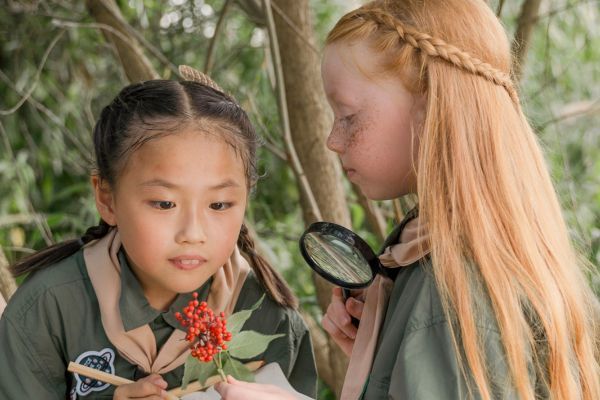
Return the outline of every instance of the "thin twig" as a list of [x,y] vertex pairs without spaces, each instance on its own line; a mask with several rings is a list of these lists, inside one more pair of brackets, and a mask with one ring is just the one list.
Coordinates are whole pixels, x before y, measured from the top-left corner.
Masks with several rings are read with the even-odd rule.
[[[568,156],[567,149],[568,147],[564,141],[564,132],[559,130],[556,124],[552,126],[555,134],[555,139],[557,143],[556,147],[561,155],[562,160],[562,165],[564,173],[564,177],[563,181],[566,182],[571,183],[575,181],[573,173],[569,161],[570,157]],[[570,199],[570,209],[575,210],[579,209],[577,197],[571,184],[569,184],[564,197]],[[574,213],[574,217],[576,225],[577,231],[583,235],[584,233],[583,224],[580,218],[580,213]],[[544,105],[547,111],[551,114],[554,114],[548,102],[545,102]],[[591,239],[588,237],[583,239],[590,243]]]
[[387,234],[386,224],[380,209],[375,202],[367,198],[363,193],[359,186],[354,183],[352,183],[353,190],[357,197],[358,202],[364,210],[369,226],[378,239],[382,241],[386,238]]
[[250,106],[250,111],[256,116],[256,122],[261,131],[265,133],[262,136],[264,142],[264,146],[275,155],[282,160],[286,162],[289,162],[288,158],[284,151],[277,146],[273,139],[268,133],[268,129],[260,117],[261,117],[255,102],[252,96],[247,96],[248,102]]
[[393,203],[394,213],[396,221],[396,223],[400,223],[404,218],[405,214],[403,210],[402,211],[402,206],[400,200],[401,199],[395,198],[397,199],[393,199]]
[[48,57],[55,46],[64,33],[66,31],[62,28],[52,41],[46,50],[39,65],[30,88],[17,103],[16,105],[11,108],[7,110],[0,110],[0,115],[8,115],[13,113],[17,111],[27,100],[31,95],[35,89],[39,80],[42,71],[48,58]]
[[504,4],[504,0],[499,0],[499,3],[496,11],[496,15],[499,19],[501,16],[502,11]]
[[[79,141],[77,136],[70,131],[56,114],[45,106],[30,96],[27,99],[34,107],[43,113],[53,122],[63,130],[63,137],[67,137],[82,155],[89,153],[89,149],[81,142]],[[0,77],[5,83],[19,94],[23,93],[18,90],[8,76],[0,69]],[[85,171],[85,167],[77,164],[77,167]]]
[[35,223],[35,219],[39,216],[29,214],[11,214],[7,215],[0,216],[0,228],[4,228],[8,226],[15,225],[23,225],[33,223]]
[[128,45],[132,49],[136,47],[136,43],[131,40],[132,39],[120,31],[109,25],[102,23],[83,23],[71,21],[55,19],[52,21],[55,26],[74,28],[87,28],[91,29],[104,30],[109,32],[117,36]]
[[596,99],[596,100],[591,102],[591,103],[588,107],[565,113],[557,116],[539,125],[539,130],[544,130],[547,126],[564,120],[582,116],[584,115],[591,114],[600,113],[600,99]]
[[286,98],[285,87],[278,42],[271,6],[271,0],[262,0],[263,6],[267,19],[267,25],[272,56],[275,71],[277,87],[277,96],[284,136],[284,140],[288,156],[293,170],[299,183],[300,188],[309,204],[310,210],[315,220],[322,220],[321,213],[313,194],[307,178],[303,170],[292,141]]
[[574,8],[591,3],[600,3],[600,0],[581,0],[574,3],[568,4],[562,7],[556,8],[532,17],[533,22],[536,22],[542,19],[546,18],[551,17],[562,12],[567,11]]
[[[52,233],[45,218],[41,216],[42,214],[37,213],[34,208],[30,198],[26,196],[25,201],[29,213],[34,216],[34,220],[47,246],[53,245],[54,241],[52,237]],[[16,165],[17,161],[13,151],[7,134],[1,121],[0,122],[0,135],[1,135],[8,154],[14,165]],[[18,169],[17,170],[17,175],[19,182],[25,190],[24,180]]]
[[174,76],[179,76],[179,72],[177,66],[170,61],[168,59],[160,50],[147,41],[143,35],[141,34],[127,22],[123,20],[122,15],[118,14],[112,7],[105,8],[117,19],[121,21],[126,31],[139,41],[141,45],[147,49],[152,54],[164,65],[172,71],[176,75]]
[[512,54],[514,54],[513,65],[512,64],[513,77],[517,83],[520,79],[522,74],[523,68],[530,42],[531,35],[535,24],[535,18],[538,14],[541,0],[524,0],[517,23],[517,27],[512,46]]
[[233,0],[226,0],[222,8],[212,37],[208,48],[205,62],[204,71],[209,77],[212,70],[213,64],[213,58],[216,45],[217,38],[224,24],[226,14],[232,1]]
[[320,54],[319,51],[302,32],[297,26],[291,18],[285,14],[277,4],[273,2],[271,4],[273,8],[278,14],[286,23],[297,35],[302,41],[304,41],[315,54]]
[[[581,53],[586,44],[584,43],[576,49],[575,48],[571,54],[573,56],[568,59],[566,55],[561,55],[562,67],[561,71],[560,71],[546,79],[545,80],[540,87],[537,88],[535,92],[534,92],[528,96],[531,99],[535,99],[543,92],[550,87],[557,83],[559,78],[563,77],[566,73],[570,71],[574,63],[579,62],[579,56],[583,53]],[[550,56],[546,56],[547,60]],[[550,39],[547,39],[548,44]]]

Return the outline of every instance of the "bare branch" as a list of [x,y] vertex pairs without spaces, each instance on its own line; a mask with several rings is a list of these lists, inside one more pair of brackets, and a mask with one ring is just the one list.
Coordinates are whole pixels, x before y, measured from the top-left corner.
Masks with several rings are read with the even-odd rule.
[[358,202],[364,210],[369,225],[371,229],[375,234],[379,240],[383,241],[387,237],[387,232],[385,220],[379,208],[376,203],[366,197],[360,189],[358,185],[352,183],[353,190],[357,197]]
[[213,36],[211,39],[207,52],[205,64],[204,71],[207,75],[210,75],[213,65],[213,57],[217,39],[224,23],[226,14],[231,4],[232,0],[226,0],[221,10],[215,29]]
[[514,56],[513,63],[513,78],[518,82],[522,76],[523,66],[529,45],[531,34],[534,28],[540,5],[542,0],[524,0],[518,20],[517,27],[512,47],[512,52]]
[[320,54],[319,50],[315,47],[313,43],[305,36],[290,17],[286,15],[276,3],[271,3],[272,7],[277,13],[296,34],[301,40],[305,42],[310,49],[316,54]]
[[108,7],[107,9],[116,19],[121,20],[123,24],[123,28],[132,36],[164,65],[168,68],[178,77],[179,72],[177,66],[170,61],[159,49],[146,40],[144,36],[141,34],[128,23],[124,20],[119,11],[118,7]]
[[44,218],[43,215],[37,216],[39,215],[23,214],[11,214],[7,215],[0,216],[0,228],[4,228],[8,226],[15,225],[22,225],[26,224],[35,223],[35,219],[40,217]]
[[271,6],[271,0],[262,0],[267,19],[267,26],[269,34],[269,39],[275,72],[277,85],[277,96],[281,120],[283,126],[284,140],[288,157],[301,189],[310,206],[310,211],[313,215],[314,220],[321,220],[322,216],[311,189],[310,185],[301,165],[292,141],[286,98],[285,88],[278,41]]
[[31,95],[36,87],[40,77],[42,71],[44,67],[49,55],[66,30],[62,29],[59,32],[52,41],[48,48],[46,50],[39,65],[30,88],[17,103],[17,104],[10,109],[6,110],[0,110],[0,115],[8,115],[13,113],[21,107],[27,100]]
[[600,113],[600,99],[595,99],[597,100],[591,101],[580,102],[570,107],[570,110],[566,111],[543,123],[539,127],[540,130],[544,130],[548,126],[565,120],[592,114]]
[[[36,212],[31,201],[29,197],[25,197],[25,203],[29,213],[34,216],[34,220],[47,246],[51,246],[54,242],[51,231],[48,225],[45,217],[40,214]],[[2,137],[8,155],[12,162],[16,164],[16,159],[11,145],[7,134],[4,128],[4,126],[0,121],[0,134]],[[17,176],[20,184],[23,184],[23,180],[22,176],[18,171]]]
[[500,18],[501,16],[502,11],[504,4],[504,0],[499,0],[499,3],[496,12],[497,17]]
[[266,148],[279,158],[287,163],[289,162],[288,158],[286,154],[274,141],[268,134],[268,129],[260,117],[260,114],[257,107],[255,102],[253,96],[247,96],[248,102],[250,107],[250,111],[256,116],[256,122],[258,125],[260,131],[265,132],[262,136]]
[[[236,3],[257,26],[264,26],[265,22],[264,13],[259,2],[255,0],[237,0]],[[275,3],[271,1],[271,6],[273,9],[282,19],[295,33],[315,54],[320,54],[319,50],[315,46],[306,36],[292,19]]]
[[[113,33],[105,33],[104,35],[109,42],[113,43],[115,47],[123,68],[130,82],[138,82],[146,80],[159,78],[159,74],[154,69],[150,62],[144,55],[137,40],[132,37],[128,25],[122,17],[118,8],[114,0],[87,0],[86,5],[90,13],[98,22],[112,27],[124,35],[117,35]],[[129,36],[128,40],[123,40],[122,36]]]
[[393,200],[393,205],[395,218],[397,223],[398,223],[404,219],[405,213],[402,206],[400,199],[397,198]]
[[539,14],[533,17],[532,22],[536,22],[542,19],[552,17],[562,12],[567,11],[571,9],[591,3],[600,3],[600,0],[580,0],[580,1],[573,3],[565,5],[565,6],[552,9],[542,14]]
[[262,27],[266,25],[266,17],[260,0],[236,0],[236,3],[242,10],[250,20],[258,26]]
[[[39,102],[30,96],[26,100],[30,103],[38,110],[44,114],[67,134],[63,135],[77,148],[81,155],[85,155],[89,153],[89,149],[66,127],[64,123],[55,113]],[[22,94],[15,86],[8,76],[0,69],[0,77],[5,83],[19,94]],[[87,169],[79,164],[74,164],[74,166],[81,170],[85,171]]]

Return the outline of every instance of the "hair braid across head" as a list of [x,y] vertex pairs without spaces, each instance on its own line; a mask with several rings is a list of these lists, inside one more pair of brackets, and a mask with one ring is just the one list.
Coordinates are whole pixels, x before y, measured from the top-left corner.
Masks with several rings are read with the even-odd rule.
[[212,88],[220,92],[224,92],[222,88],[213,80],[207,75],[198,70],[186,65],[179,65],[178,69],[180,74],[183,79],[200,83],[204,85]]
[[392,16],[382,11],[363,9],[359,9],[354,12],[349,14],[345,17],[350,19],[359,18],[373,22],[378,25],[396,31],[400,39],[417,49],[422,51],[429,56],[440,58],[465,71],[481,76],[497,85],[504,87],[515,104],[519,104],[518,95],[509,74],[497,69],[491,65],[482,61],[466,52],[440,39],[419,31],[412,27],[406,25]]

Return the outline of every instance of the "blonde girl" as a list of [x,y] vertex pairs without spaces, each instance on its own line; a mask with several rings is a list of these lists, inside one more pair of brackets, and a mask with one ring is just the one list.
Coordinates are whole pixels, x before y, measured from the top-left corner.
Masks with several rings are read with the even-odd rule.
[[[10,301],[0,321],[0,399],[131,399],[166,399],[166,390],[180,386],[189,350],[184,331],[174,316],[192,299],[193,291],[212,308],[226,313],[249,308],[266,293],[261,309],[246,322],[245,328],[267,334],[282,333],[283,337],[272,342],[260,358],[268,362],[277,362],[296,390],[314,396],[316,374],[310,339],[306,327],[295,309],[297,301],[283,280],[255,251],[243,221],[249,193],[256,182],[256,152],[258,138],[245,112],[234,99],[225,94],[197,72],[190,71],[204,82],[153,80],[127,86],[103,109],[94,129],[96,167],[91,177],[101,223],[88,229],[81,238],[58,244],[17,263],[11,268],[16,275],[29,274]],[[105,383],[67,372],[67,364],[72,361],[135,381],[117,388]]]
[[[522,111],[516,87],[512,81],[510,48],[504,28],[483,0],[377,0],[345,15],[328,35],[322,66],[324,87],[336,119],[327,146],[338,154],[348,176],[370,199],[390,199],[414,192],[420,203],[388,238],[380,258],[388,273],[360,295],[343,303],[339,290],[334,290],[331,304],[323,320],[324,327],[351,358],[341,399],[460,399],[464,398],[575,399],[600,399],[597,310],[599,305],[587,282],[583,265],[573,248],[537,138]],[[230,384],[220,387],[227,399],[235,399],[240,385]],[[351,324],[350,315],[361,319],[358,330]]]

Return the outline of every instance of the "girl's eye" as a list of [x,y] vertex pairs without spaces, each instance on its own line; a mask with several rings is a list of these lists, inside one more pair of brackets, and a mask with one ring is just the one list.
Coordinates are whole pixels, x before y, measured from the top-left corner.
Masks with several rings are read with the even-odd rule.
[[176,206],[174,202],[170,201],[152,201],[151,204],[152,207],[162,210],[167,210],[175,207]]
[[217,211],[223,211],[231,207],[232,205],[232,203],[222,202],[218,202],[210,204],[210,208]]

